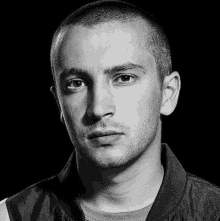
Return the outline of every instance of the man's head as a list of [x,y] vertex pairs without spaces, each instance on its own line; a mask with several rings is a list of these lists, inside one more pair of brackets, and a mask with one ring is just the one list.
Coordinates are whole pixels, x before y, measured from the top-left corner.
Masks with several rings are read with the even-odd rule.
[[123,23],[142,19],[146,24],[148,28],[148,33],[146,36],[146,49],[152,54],[155,59],[157,67],[158,76],[161,87],[165,76],[170,74],[172,70],[172,66],[170,50],[167,38],[162,28],[153,16],[131,4],[119,1],[99,1],[99,2],[88,4],[82,7],[75,11],[66,18],[61,24],[54,35],[51,51],[51,65],[54,74],[57,66],[59,66],[59,51],[63,38],[65,34],[69,28],[75,25],[81,25],[88,28],[92,28],[100,24],[107,22],[113,22],[117,21]]
[[[69,16],[55,34],[53,41],[51,53],[51,60],[56,86],[55,96],[57,100],[69,134],[78,154],[102,168],[117,167],[130,163],[142,155],[147,148],[160,141],[160,114],[170,114],[175,108],[178,96],[179,88],[178,83],[179,75],[175,72],[169,75],[171,67],[169,48],[161,31],[156,26],[152,26],[152,21],[145,20],[138,15],[136,9],[126,3],[110,1],[92,4],[81,9]],[[89,138],[92,132],[111,130],[121,134],[116,136],[106,136],[93,139]],[[163,77],[163,91],[158,77],[161,70],[165,71]]]

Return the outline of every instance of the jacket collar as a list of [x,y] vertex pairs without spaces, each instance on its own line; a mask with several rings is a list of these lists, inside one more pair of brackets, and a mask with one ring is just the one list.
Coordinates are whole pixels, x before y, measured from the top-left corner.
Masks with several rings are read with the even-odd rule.
[[172,210],[174,210],[178,203],[182,197],[183,196],[186,184],[186,173],[184,169],[179,161],[171,150],[167,144],[162,144],[161,162],[164,167],[164,177],[159,191],[157,195],[150,211],[148,215],[148,220],[153,220],[157,218],[161,219],[170,214]]
[[[152,220],[158,218],[163,218],[173,210],[176,206],[182,197],[184,193],[186,182],[186,173],[184,169],[179,161],[166,143],[162,144],[161,157],[161,161],[164,168],[164,176],[162,184],[149,213],[147,220]],[[75,159],[75,152],[73,152],[64,168],[61,172],[57,177],[61,187],[59,187],[60,193],[57,199],[65,208],[66,212],[72,217],[77,216],[70,212],[73,211],[79,215],[82,212],[73,201],[73,200],[83,188],[83,185],[78,174]],[[75,189],[75,194],[70,196],[70,191],[69,190],[73,191],[73,186]]]

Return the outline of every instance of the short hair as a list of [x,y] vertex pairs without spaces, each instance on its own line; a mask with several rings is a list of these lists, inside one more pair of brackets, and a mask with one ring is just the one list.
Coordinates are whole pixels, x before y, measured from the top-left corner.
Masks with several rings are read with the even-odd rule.
[[[149,30],[149,34],[146,40],[147,49],[151,53],[155,60],[156,63],[159,82],[162,89],[163,81],[165,76],[170,74],[172,70],[172,65],[170,48],[168,40],[162,27],[158,20],[152,15],[145,11],[132,4],[126,2],[120,1],[105,0],[101,0],[87,4],[81,7],[70,14],[59,26],[53,36],[50,58],[51,58],[51,66],[52,72],[55,73],[55,68],[59,62],[59,47],[65,34],[68,30],[68,28],[77,25],[81,25],[88,28],[92,28],[97,25],[100,24],[113,21],[118,21],[124,23],[138,19],[142,19],[148,24]],[[55,77],[53,73],[54,81],[55,81]]]

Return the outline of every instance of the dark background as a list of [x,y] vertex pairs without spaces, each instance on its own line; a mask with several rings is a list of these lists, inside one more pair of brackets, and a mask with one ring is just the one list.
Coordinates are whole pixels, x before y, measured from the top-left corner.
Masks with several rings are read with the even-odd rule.
[[[71,153],[73,148],[64,125],[60,122],[58,109],[49,88],[53,83],[51,74],[49,57],[52,35],[61,21],[76,8],[89,1],[82,1],[78,3],[72,1],[72,3],[62,2],[58,4],[33,3],[33,2],[7,5],[1,10],[5,12],[1,27],[2,36],[6,39],[1,42],[1,135],[0,158],[1,171],[0,176],[0,200],[18,192],[30,185],[57,173],[62,169]],[[218,116],[219,108],[219,39],[217,35],[219,28],[219,15],[216,11],[218,7],[211,2],[206,3],[192,4],[185,2],[176,1],[176,3],[146,3],[146,9],[157,16],[164,25],[171,43],[174,67],[181,74],[182,86],[178,106],[172,115],[163,118],[163,142],[167,142],[187,172],[192,173],[220,186],[219,169],[219,120]]]

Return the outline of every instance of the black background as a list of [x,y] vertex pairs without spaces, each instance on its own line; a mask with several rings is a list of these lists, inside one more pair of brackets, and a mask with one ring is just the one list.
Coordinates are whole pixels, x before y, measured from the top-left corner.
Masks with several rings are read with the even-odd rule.
[[[49,88],[53,83],[51,74],[49,57],[52,35],[61,21],[76,8],[89,1],[71,2],[62,1],[57,4],[44,5],[46,4],[38,2],[21,3],[12,3],[3,7],[4,14],[1,27],[1,32],[4,39],[1,43],[1,133],[0,160],[1,169],[0,178],[0,199],[11,196],[32,184],[57,173],[63,168],[73,148],[64,125],[60,122],[58,109]],[[166,3],[145,3],[145,8],[159,18],[165,27],[172,48],[174,69],[180,72],[182,85],[179,101],[176,110],[169,116],[163,118],[163,142],[167,142],[186,170],[220,186],[219,169],[219,120],[218,116],[219,108],[219,39],[217,35],[219,28],[219,18],[218,7],[211,2],[194,4],[177,1]],[[143,6],[144,2],[139,4]]]

